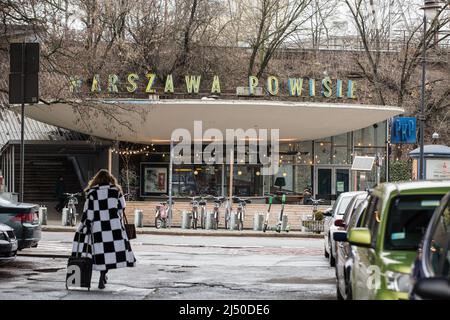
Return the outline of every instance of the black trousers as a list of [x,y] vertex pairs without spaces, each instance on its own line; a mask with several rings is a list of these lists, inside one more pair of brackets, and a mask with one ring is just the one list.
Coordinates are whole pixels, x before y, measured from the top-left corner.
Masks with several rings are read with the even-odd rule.
[[66,200],[63,196],[63,198],[58,198],[58,203],[55,208],[58,212],[61,212],[65,205]]

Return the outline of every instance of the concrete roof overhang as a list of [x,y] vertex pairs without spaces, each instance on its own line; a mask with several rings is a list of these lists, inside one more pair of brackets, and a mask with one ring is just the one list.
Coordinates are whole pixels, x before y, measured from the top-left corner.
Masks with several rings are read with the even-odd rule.
[[[173,130],[182,128],[189,130],[194,141],[194,121],[202,121],[202,130],[213,128],[220,130],[225,137],[225,129],[279,129],[279,141],[304,141],[329,137],[364,128],[403,113],[403,109],[399,107],[336,103],[322,103],[260,100],[217,100],[213,99],[185,100],[144,100],[116,99],[114,100],[98,100],[81,103],[62,103],[30,105],[26,107],[26,116],[56,126],[107,139],[141,143],[169,143]],[[21,109],[13,107],[17,111]]]

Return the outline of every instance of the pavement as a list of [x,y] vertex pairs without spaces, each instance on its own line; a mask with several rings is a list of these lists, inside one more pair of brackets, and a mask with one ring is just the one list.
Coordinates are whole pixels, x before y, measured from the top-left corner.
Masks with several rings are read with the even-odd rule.
[[[189,229],[173,228],[157,229],[153,227],[145,227],[141,228],[136,228],[137,234],[156,235],[188,236],[198,236],[202,237],[206,236],[223,237],[266,237],[289,238],[312,238],[323,239],[323,234],[296,231],[282,232],[278,233],[273,231],[261,232],[263,231],[245,230],[242,231],[221,229],[217,230],[195,229],[197,230]],[[42,230],[50,232],[69,232],[73,233],[75,231],[75,227],[61,226],[55,223],[54,224],[42,225]]]
[[281,299],[285,300],[298,299],[335,299],[335,285],[334,269],[328,266],[328,261],[323,256],[323,239],[312,238],[217,236],[204,237],[187,235],[139,234],[137,239],[130,241],[137,260],[136,267],[111,270],[108,274],[109,279],[105,290],[97,289],[98,273],[94,271],[91,290],[65,290],[65,280],[67,257],[70,253],[73,233],[65,232],[44,232],[38,247],[22,250],[14,262],[0,267],[0,299],[68,299],[72,300],[111,299],[192,299],[196,300],[223,299]]

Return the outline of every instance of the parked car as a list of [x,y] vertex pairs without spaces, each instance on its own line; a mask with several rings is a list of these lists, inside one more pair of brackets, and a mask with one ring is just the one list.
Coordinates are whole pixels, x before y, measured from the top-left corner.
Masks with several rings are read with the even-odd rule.
[[352,295],[353,299],[407,299],[410,288],[410,274],[412,266],[417,254],[417,250],[434,211],[440,204],[440,200],[450,189],[450,181],[422,181],[418,182],[392,183],[381,184],[372,191],[368,200],[368,206],[363,215],[361,226],[350,230],[348,236],[348,242],[356,247],[351,275]]
[[35,204],[21,203],[5,199],[0,196],[0,223],[4,223],[13,229],[18,241],[18,250],[31,247],[36,247],[41,237],[41,227],[39,223],[39,206]]
[[14,260],[16,256],[18,248],[18,244],[13,230],[12,228],[4,224],[0,224],[0,265],[10,262]]
[[410,299],[429,299],[450,300],[450,191],[441,201],[441,205],[436,209],[430,222],[418,253],[412,272],[412,289],[410,293]]
[[350,245],[347,241],[347,232],[352,228],[357,226],[364,210],[367,206],[367,201],[368,193],[364,192],[353,196],[346,210],[342,220],[335,220],[335,225],[344,227],[345,231],[335,231],[333,237],[336,243],[336,274],[337,282],[336,284],[337,296],[339,300],[351,300],[350,272],[353,262],[352,249]]
[[354,196],[361,193],[364,193],[364,191],[357,191],[353,192],[345,192],[340,194],[337,199],[332,208],[332,216],[326,219],[324,226],[324,256],[329,259],[330,266],[335,267],[335,259],[336,253],[335,242],[333,238],[333,233],[339,229],[343,230],[343,228],[334,225],[334,221],[342,219],[346,209],[352,198]]

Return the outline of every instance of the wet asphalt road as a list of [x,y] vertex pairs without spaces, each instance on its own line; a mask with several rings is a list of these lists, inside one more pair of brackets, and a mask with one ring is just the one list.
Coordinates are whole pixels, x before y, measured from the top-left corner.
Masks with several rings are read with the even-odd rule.
[[108,274],[109,280],[105,290],[96,289],[99,273],[94,271],[91,291],[65,290],[65,276],[67,259],[63,257],[70,251],[72,234],[45,232],[38,248],[25,250],[14,262],[0,267],[0,299],[243,299],[336,299],[334,269],[329,267],[327,261],[323,256],[323,239],[215,237],[165,236],[159,235],[139,235],[138,239],[131,242],[138,262],[135,268],[112,270]]

